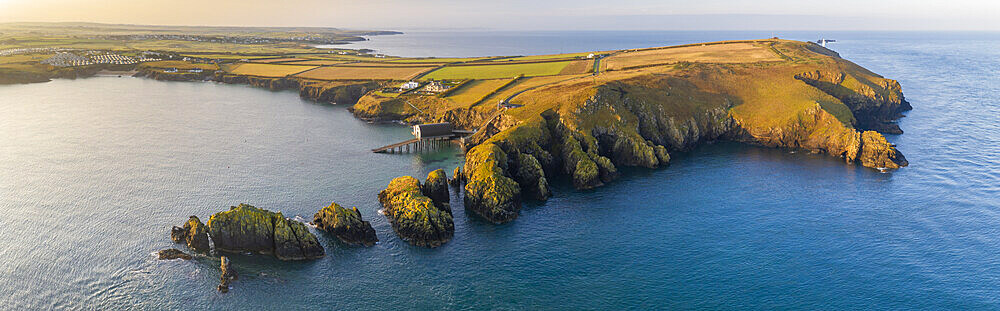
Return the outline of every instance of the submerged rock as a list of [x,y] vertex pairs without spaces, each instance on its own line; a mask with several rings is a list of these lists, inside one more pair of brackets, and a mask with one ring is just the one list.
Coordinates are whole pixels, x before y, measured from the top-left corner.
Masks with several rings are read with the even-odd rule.
[[231,282],[236,280],[238,277],[237,272],[231,266],[231,262],[226,256],[222,256],[220,266],[221,270],[220,283],[218,286],[218,291],[224,293],[228,293]]
[[323,257],[325,253],[315,236],[300,222],[285,218],[280,212],[276,213],[246,204],[241,204],[237,206],[232,206],[229,211],[220,212],[212,215],[208,222],[208,228],[217,250],[232,252],[242,252],[247,251],[273,255],[282,260],[292,260],[313,259]]
[[176,243],[186,243],[187,246],[197,252],[206,253],[210,251],[208,232],[207,227],[202,223],[198,217],[194,216],[190,216],[189,220],[181,227],[173,226],[171,233],[171,239]]
[[347,209],[334,202],[330,205],[323,208],[314,215],[313,223],[318,228],[333,234],[344,243],[358,245],[373,246],[378,241],[375,231],[369,222],[363,220],[360,213],[357,208]]
[[179,259],[188,260],[192,259],[192,256],[180,250],[173,248],[166,249],[158,251],[158,256],[159,260],[168,260]]
[[394,230],[400,238],[414,245],[432,247],[437,247],[450,240],[454,234],[454,225],[452,215],[436,206],[431,199],[423,195],[420,183],[416,178],[409,176],[404,176],[393,179],[385,190],[381,191],[378,195],[380,202],[385,209],[385,214],[391,223]]
[[451,212],[449,205],[450,205],[450,198],[447,181],[447,177],[443,169],[439,169],[433,171],[428,174],[425,182],[422,187],[422,191],[424,195],[432,199],[436,205],[449,212]]

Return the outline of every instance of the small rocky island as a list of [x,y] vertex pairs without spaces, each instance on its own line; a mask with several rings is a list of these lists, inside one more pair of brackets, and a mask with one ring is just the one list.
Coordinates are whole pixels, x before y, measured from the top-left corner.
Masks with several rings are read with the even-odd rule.
[[264,254],[272,254],[280,260],[299,260],[320,258],[325,255],[324,249],[315,237],[303,223],[288,219],[280,213],[273,212],[246,204],[231,207],[229,211],[220,212],[212,215],[208,222],[210,236],[217,250],[228,252],[254,252]]
[[[378,194],[379,201],[384,208],[384,214],[391,223],[394,230],[400,238],[416,246],[437,247],[449,241],[454,236],[454,223],[450,209],[438,207],[444,206],[445,202],[433,200],[424,194],[424,188],[416,178],[409,176],[394,178],[387,187]],[[446,180],[443,171],[430,173],[428,180],[431,185],[427,189],[433,193],[440,193],[439,187],[447,187]],[[445,199],[438,196],[439,200]]]
[[313,224],[319,229],[330,233],[346,244],[372,246],[378,241],[375,231],[369,222],[363,220],[359,211],[355,206],[351,209],[347,209],[334,202],[318,211],[314,216]]

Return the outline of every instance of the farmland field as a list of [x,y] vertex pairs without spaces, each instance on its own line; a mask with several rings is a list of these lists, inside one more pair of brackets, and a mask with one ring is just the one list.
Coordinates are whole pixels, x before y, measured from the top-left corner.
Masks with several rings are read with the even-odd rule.
[[434,67],[439,66],[444,64],[442,63],[422,63],[418,64],[410,63],[404,63],[382,62],[345,62],[345,63],[337,65],[339,67],[398,67],[402,68],[409,67]]
[[251,55],[229,54],[182,54],[181,56],[194,58],[215,59],[237,60],[242,59],[252,59],[269,58],[273,58],[277,56],[257,55]]
[[451,79],[489,79],[512,78],[519,75],[530,76],[536,76],[557,75],[571,62],[565,61],[563,62],[554,62],[532,63],[517,64],[489,65],[451,66],[442,68],[432,72],[422,78],[424,79],[446,80]]
[[23,62],[37,61],[41,61],[49,58],[53,56],[53,54],[27,54],[23,55],[16,55],[6,56],[0,57],[0,64],[18,63]]
[[302,65],[332,65],[343,64],[349,61],[337,60],[320,60],[314,59],[312,60],[308,60],[296,61],[287,63],[287,64]]
[[509,87],[491,96],[490,99],[503,99],[523,90],[535,87],[582,77],[591,76],[589,75],[561,75],[557,76],[545,76],[525,78],[521,79],[517,82]]
[[294,58],[269,58],[267,59],[259,59],[251,60],[251,62],[258,63],[273,63],[284,62],[299,61],[304,60],[306,59]]
[[240,64],[229,70],[233,74],[266,77],[282,77],[298,73],[315,68],[316,66],[277,65],[273,64],[265,64],[246,63]]
[[580,74],[592,72],[594,66],[593,64],[593,60],[579,60],[575,61],[571,61],[560,73],[561,75],[574,74]]
[[583,58],[587,56],[592,53],[598,53],[596,52],[584,52],[580,53],[560,54],[539,55],[523,56],[519,57],[499,59],[494,61],[500,62],[511,61],[526,61],[545,60],[564,59],[579,58]]
[[476,102],[486,95],[510,81],[510,79],[495,79],[491,80],[476,80],[470,82],[454,92],[449,96],[447,98],[456,102],[471,104]]
[[214,64],[210,64],[194,63],[176,60],[166,60],[164,61],[159,61],[142,63],[140,66],[144,67],[166,69],[175,68],[179,70],[200,69],[205,70],[217,70],[220,68]]
[[606,58],[601,64],[608,70],[618,70],[629,67],[654,64],[663,64],[682,61],[695,62],[736,63],[767,61],[778,61],[782,60],[779,56],[772,52],[768,46],[762,44],[748,43],[731,43],[727,44],[720,44],[646,50],[624,53]]
[[414,63],[442,63],[465,62],[487,59],[489,58],[479,57],[481,58],[410,58],[394,59],[388,62]]
[[302,78],[322,80],[408,80],[417,75],[435,67],[322,67],[296,75]]

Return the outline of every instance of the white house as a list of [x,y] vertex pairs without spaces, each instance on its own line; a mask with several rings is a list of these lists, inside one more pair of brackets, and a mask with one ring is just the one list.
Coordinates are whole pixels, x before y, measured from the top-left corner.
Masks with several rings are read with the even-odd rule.
[[589,59],[594,58],[595,56],[595,54],[594,53],[590,53],[587,57]]
[[410,90],[419,87],[419,83],[413,81],[409,81],[401,85],[400,88],[401,91]]

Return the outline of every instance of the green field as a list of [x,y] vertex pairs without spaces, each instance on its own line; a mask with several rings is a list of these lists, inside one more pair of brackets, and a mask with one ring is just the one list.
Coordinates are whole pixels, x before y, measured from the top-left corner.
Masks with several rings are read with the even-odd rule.
[[529,76],[543,76],[560,74],[566,66],[570,64],[569,60],[564,62],[552,62],[496,65],[483,65],[451,66],[442,68],[434,71],[422,77],[423,81],[430,79],[437,80],[481,79],[493,79],[512,78],[520,75]]

